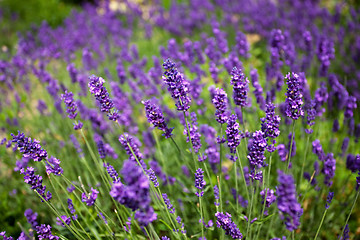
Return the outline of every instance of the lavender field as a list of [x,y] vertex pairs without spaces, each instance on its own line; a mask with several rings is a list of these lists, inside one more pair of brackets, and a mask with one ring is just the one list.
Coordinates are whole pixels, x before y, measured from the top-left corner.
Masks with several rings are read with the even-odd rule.
[[51,0],[54,9],[38,6],[33,10],[24,6],[24,14],[39,9],[38,22],[27,19],[0,4],[0,17],[3,22],[0,61],[0,239],[8,240],[63,239],[152,239],[156,240],[177,239],[242,239],[251,240],[360,239],[360,111],[360,5],[355,1],[287,0],[270,1],[266,0],[100,0],[78,5]]

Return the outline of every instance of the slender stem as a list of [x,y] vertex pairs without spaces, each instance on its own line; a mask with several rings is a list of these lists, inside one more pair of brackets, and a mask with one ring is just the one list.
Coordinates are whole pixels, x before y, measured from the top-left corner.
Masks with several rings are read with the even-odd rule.
[[344,231],[347,224],[349,220],[355,205],[357,200],[360,193],[360,190],[358,190],[357,194],[354,200],[352,207],[348,216],[345,223],[341,233],[342,235]]
[[[250,226],[252,211],[254,197],[255,185],[253,181],[252,197],[250,205],[250,210],[248,218],[248,221],[247,232],[246,236],[249,236],[250,232]],[[254,175],[256,174],[255,172]]]
[[191,147],[191,151],[194,163],[195,171],[198,168],[196,159],[193,145],[190,134],[190,130],[188,120],[185,112],[183,112],[183,114],[185,121],[187,130],[187,134]]
[[234,165],[234,177],[236,189],[235,202],[236,200],[236,213],[238,213],[238,204],[239,206],[238,201],[239,203],[238,198],[238,188],[237,173],[237,167],[236,160],[233,165]]
[[[265,190],[264,201],[262,210],[260,220],[263,218],[264,213],[266,205],[266,202],[268,191],[271,189],[267,188],[266,190],[265,185],[265,181],[263,181],[263,189]],[[258,227],[257,235],[256,239],[258,239],[259,235],[260,232],[263,225],[264,224],[260,224]],[[266,173],[264,169],[264,177]],[[267,184],[269,185],[268,182]]]
[[236,151],[238,159],[240,166],[241,173],[243,177],[244,183],[245,188],[248,200],[250,200],[250,196],[249,193],[248,188],[245,177],[242,165],[241,160],[240,158],[238,149],[236,149]]
[[306,145],[304,156],[302,166],[301,173],[300,173],[298,185],[302,184],[301,183],[301,181],[303,177],[304,168],[305,164],[305,161],[307,154],[308,147],[309,143],[310,135],[308,135]]
[[201,221],[201,225],[202,239],[204,239],[204,222],[202,210],[202,199],[200,193],[199,194],[199,203],[200,211]]
[[[220,154],[219,158],[220,156],[219,172],[218,181],[219,187],[220,203],[220,208],[221,212],[223,212],[223,208],[222,197],[221,188],[222,168],[222,143],[220,143]],[[223,126],[221,123],[220,134],[220,138],[224,137],[223,136]]]
[[182,152],[179,147],[178,145],[173,138],[174,137],[170,137],[172,141],[176,147],[180,154],[182,154]]
[[325,214],[326,215],[328,209],[325,209],[323,216],[317,231],[315,236],[314,239],[315,240],[316,240],[320,231],[322,225],[325,218]]
[[270,177],[271,173],[272,159],[272,152],[270,153],[269,162],[269,168],[267,180],[267,185],[269,189],[270,187]]
[[291,161],[291,156],[292,152],[293,140],[295,136],[294,135],[295,120],[293,120],[292,130],[291,135],[291,140],[289,154],[288,159],[288,163],[286,168],[285,171],[287,174]]

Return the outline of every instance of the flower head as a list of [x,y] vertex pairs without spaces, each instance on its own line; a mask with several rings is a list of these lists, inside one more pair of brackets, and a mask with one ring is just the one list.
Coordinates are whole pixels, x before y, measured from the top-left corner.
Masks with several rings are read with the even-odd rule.
[[228,213],[225,214],[221,212],[217,212],[215,215],[217,219],[216,223],[218,228],[221,228],[225,230],[225,234],[228,235],[234,239],[242,239],[242,235],[239,229],[235,223],[231,220],[231,215]]
[[87,206],[91,206],[94,205],[98,195],[99,191],[95,190],[97,189],[91,188],[91,192],[87,194],[86,193],[82,193],[82,202],[85,202]]
[[216,109],[216,111],[215,116],[217,117],[216,120],[221,124],[227,122],[228,116],[226,112],[227,108],[227,103],[228,101],[226,92],[222,89],[216,88],[214,92],[215,93],[213,99],[212,97],[212,102],[214,105]]
[[39,141],[35,139],[33,140],[29,137],[25,137],[25,134],[18,131],[18,135],[11,134],[12,138],[12,142],[16,143],[15,147],[18,148],[21,153],[23,153],[23,157],[32,159],[35,161],[40,161],[47,158],[47,151],[40,146],[40,141]]
[[166,138],[170,138],[173,134],[172,135],[173,128],[168,128],[167,124],[164,118],[163,114],[161,110],[157,105],[148,100],[142,102],[145,106],[146,117],[147,117],[149,123],[158,128],[158,129],[163,131]]
[[243,107],[247,105],[247,101],[248,85],[249,81],[248,80],[242,72],[235,67],[234,67],[231,73],[232,76],[230,81],[233,86],[233,97],[235,105],[237,105]]
[[296,121],[299,117],[304,115],[304,112],[302,107],[303,103],[301,90],[300,85],[300,78],[298,74],[294,73],[288,73],[286,76],[288,88],[287,87],[286,97],[287,97],[285,102],[286,104],[286,115]]
[[196,194],[198,197],[202,197],[204,192],[202,190],[206,184],[206,182],[205,182],[203,173],[204,173],[202,169],[200,168],[198,168],[195,173],[195,187],[199,189],[202,192],[196,192]]
[[240,143],[241,136],[240,138],[240,136],[239,123],[236,121],[237,119],[236,115],[231,115],[228,120],[227,123],[228,124],[227,127],[226,131],[227,141],[228,146],[230,149],[231,153],[236,153],[236,148]]

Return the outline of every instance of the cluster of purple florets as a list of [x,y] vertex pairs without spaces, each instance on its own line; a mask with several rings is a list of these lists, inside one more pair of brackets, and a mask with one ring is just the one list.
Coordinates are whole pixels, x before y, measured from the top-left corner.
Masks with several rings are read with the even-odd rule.
[[109,120],[111,120],[116,121],[119,117],[117,110],[114,110],[114,104],[112,100],[110,99],[109,94],[107,90],[103,85],[105,81],[103,78],[93,75],[89,77],[89,81],[88,86],[91,94],[95,94],[94,95],[100,106],[100,111],[108,113]]
[[[273,202],[274,203],[276,200],[276,196],[274,192],[274,190],[266,188],[260,192],[260,194],[262,197],[262,204],[264,204],[264,200],[265,200],[265,204],[266,208],[269,208]],[[264,214],[267,215],[267,210],[266,211],[265,209]],[[266,197],[266,201],[265,199]]]
[[12,138],[12,142],[16,143],[15,148],[16,146],[23,155],[23,157],[32,159],[35,161],[41,161],[45,159],[47,159],[47,151],[40,146],[40,141],[39,141],[35,139],[33,140],[29,137],[25,137],[25,134],[18,131],[18,135],[11,134]]
[[132,161],[128,160],[124,162],[123,168],[121,172],[122,173],[125,184],[118,182],[114,183],[111,189],[110,194],[115,200],[129,208],[133,211],[139,210],[135,213],[135,217],[139,221],[140,225],[144,226],[148,225],[152,221],[156,220],[157,216],[150,204],[151,203],[150,192],[150,184],[148,179],[146,175],[144,175],[143,170]]
[[93,188],[91,188],[91,192],[87,193],[82,193],[82,202],[85,202],[87,206],[91,206],[94,205],[96,200],[99,193],[100,192]]
[[126,133],[125,133],[119,137],[119,142],[121,143],[129,157],[129,159],[136,163],[139,161],[140,164],[144,170],[147,169],[146,165],[142,158],[144,157],[140,151],[138,144],[138,140],[133,138],[133,137]]
[[168,128],[167,124],[165,120],[162,112],[158,106],[150,101],[151,100],[147,100],[142,102],[145,106],[145,111],[148,122],[164,132],[164,136],[167,138],[170,138],[173,134],[172,135],[173,128]]
[[275,145],[275,138],[276,138],[280,135],[280,131],[279,128],[281,118],[277,115],[275,115],[275,105],[271,103],[267,103],[269,104],[266,104],[266,114],[265,118],[261,118],[261,130],[264,134],[264,137],[271,141],[273,141],[268,145],[267,149],[270,153],[275,151],[274,143]]
[[220,124],[224,124],[228,120],[228,116],[226,111],[227,109],[227,105],[228,101],[226,92],[222,89],[216,88],[214,92],[214,97],[212,98],[212,102],[214,105],[216,109],[216,114],[215,112],[216,119]]
[[202,197],[204,193],[203,191],[204,185],[205,187],[206,183],[204,179],[204,175],[203,175],[204,173],[202,169],[200,168],[198,168],[195,173],[195,187],[200,190],[200,192],[196,192],[196,194],[198,197]]
[[230,149],[231,153],[236,153],[236,149],[239,144],[240,144],[241,136],[240,137],[239,122],[238,124],[236,115],[231,115],[228,120],[227,124],[228,124],[226,131],[227,140],[227,144]]
[[264,133],[260,130],[261,131],[256,131],[253,135],[248,148],[249,152],[247,156],[249,162],[252,169],[259,168],[260,168],[266,165],[265,164],[264,160],[266,159],[264,154],[267,144],[266,140],[264,137]]
[[294,231],[299,227],[300,223],[300,218],[303,213],[303,209],[301,207],[300,203],[297,202],[297,197],[295,183],[293,177],[289,175],[284,174],[282,171],[278,170],[278,180],[279,184],[277,190],[277,203],[281,219],[284,219],[286,227],[289,231]]
[[52,198],[52,194],[48,191],[47,193],[46,190],[46,186],[43,185],[42,182],[43,181],[42,176],[39,175],[35,175],[35,170],[33,167],[29,167],[25,170],[23,167],[20,171],[20,173],[24,175],[24,182],[30,185],[31,187],[31,189],[35,190],[38,194],[42,196],[42,201],[48,201]]
[[300,85],[300,78],[298,74],[294,73],[288,73],[286,76],[287,81],[286,82],[288,86],[287,91],[285,94],[286,96],[286,101],[285,99],[286,107],[286,115],[294,120],[296,120],[300,117],[304,115],[302,95]]
[[225,214],[221,212],[217,212],[215,215],[215,216],[217,219],[216,223],[218,228],[221,228],[225,230],[225,234],[230,236],[231,238],[236,239],[242,239],[242,235],[239,229],[235,223],[231,220],[231,214],[227,213]]
[[176,102],[176,106],[178,111],[187,111],[190,107],[191,99],[188,94],[189,94],[189,82],[185,80],[183,75],[178,72],[177,68],[175,68],[175,63],[174,63],[169,59],[167,59],[163,64],[165,71],[163,74],[163,80],[167,86],[168,90],[172,97]]
[[242,72],[235,67],[234,67],[231,73],[232,77],[231,78],[231,83],[233,86],[233,97],[235,105],[237,105],[243,107],[247,105],[248,84],[249,81],[248,80]]
[[[196,153],[200,150],[201,146],[202,146],[200,136],[201,138],[201,135],[198,129],[197,117],[195,112],[191,112],[190,117],[191,115],[191,123],[188,123],[188,126],[190,133],[189,135],[186,127],[187,126],[185,126],[183,134],[187,136],[187,142],[191,141],[195,154]],[[190,134],[190,138],[189,140],[189,136]]]

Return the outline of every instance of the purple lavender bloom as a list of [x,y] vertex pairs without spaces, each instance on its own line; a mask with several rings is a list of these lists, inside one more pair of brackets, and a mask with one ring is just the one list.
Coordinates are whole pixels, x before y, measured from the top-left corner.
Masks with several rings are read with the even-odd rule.
[[[195,112],[191,112],[191,125],[189,122],[189,129],[190,133],[189,135],[187,129],[185,126],[183,134],[187,136],[187,142],[189,142],[191,138],[191,140],[195,153],[197,153],[200,149],[202,145],[201,144],[201,138],[200,140],[201,135],[198,129],[197,117]],[[189,136],[190,134],[190,138],[189,140]]]
[[45,239],[54,240],[58,240],[59,238],[58,236],[54,236],[51,231],[51,226],[49,225],[41,224],[40,226],[36,226],[36,231],[40,240]]
[[240,31],[238,31],[235,38],[236,42],[236,47],[239,55],[247,59],[248,58],[250,57],[249,51],[250,47],[248,42],[246,38],[246,35]]
[[335,176],[336,160],[334,157],[333,153],[329,153],[328,155],[327,153],[326,159],[325,157],[323,172],[325,175],[324,183],[328,186],[330,187],[332,184],[332,183],[331,179]]
[[161,110],[157,105],[148,100],[142,102],[145,106],[146,117],[147,117],[149,123],[153,125],[158,128],[158,129],[163,131],[164,133],[165,138],[170,138],[173,134],[172,135],[173,128],[168,128],[167,124],[164,118],[163,114]]
[[342,155],[343,157],[348,148],[350,139],[347,137],[345,137],[342,143],[341,149],[342,153]]
[[3,238],[3,240],[13,240],[13,237],[9,236],[11,237],[7,237],[5,234],[7,233],[4,231],[2,232],[0,232],[0,236],[4,237]]
[[253,171],[256,167],[260,168],[265,166],[267,164],[263,161],[266,159],[264,155],[267,144],[265,137],[264,139],[264,134],[261,130],[254,133],[253,132],[253,137],[251,142],[249,142],[249,146],[248,147],[249,153],[247,156],[248,160]]
[[340,240],[348,240],[350,239],[349,230],[349,226],[347,223],[341,237],[340,236]]
[[225,230],[225,234],[228,235],[234,239],[242,239],[242,235],[239,229],[235,223],[231,221],[231,215],[228,213],[224,214],[221,212],[217,212],[215,215],[217,219],[216,223],[218,228],[221,228]]
[[28,223],[31,224],[32,228],[34,228],[38,225],[37,218],[38,214],[37,212],[33,212],[32,209],[26,209],[24,213],[24,215],[26,218]]
[[39,175],[35,175],[35,169],[32,167],[28,167],[26,170],[21,168],[20,173],[24,175],[24,182],[29,184],[32,187],[30,188],[34,190],[37,192],[43,197],[45,201],[49,201],[52,197],[51,193],[49,192],[50,191],[46,192],[46,186],[43,186],[42,183],[42,177]]
[[272,141],[273,139],[273,144],[269,144],[267,148],[268,151],[271,152],[275,151],[275,149],[274,145],[275,141],[274,139],[278,137],[280,133],[279,127],[281,118],[277,115],[275,115],[275,105],[271,103],[267,103],[269,104],[266,104],[266,114],[265,118],[261,118],[261,130],[264,134],[264,137],[268,139],[271,138]]
[[106,153],[104,145],[104,143],[101,136],[95,133],[94,136],[94,140],[97,146],[98,152],[100,156],[101,159],[102,157],[102,159],[106,157]]
[[51,172],[53,174],[58,176],[63,174],[63,170],[60,166],[61,161],[52,156],[52,157],[49,158],[46,163],[46,172],[49,176]]
[[356,191],[358,191],[360,187],[360,171],[359,169],[358,176],[356,178]]
[[[216,200],[219,200],[220,199],[219,194],[219,190],[216,184],[213,189],[214,191],[214,196]],[[218,202],[214,202],[215,207],[216,206],[219,206],[219,203]]]
[[316,106],[316,102],[313,100],[311,100],[309,104],[308,103],[306,107],[307,117],[307,125],[311,128],[309,129],[305,129],[305,131],[307,134],[311,134],[313,131],[313,129],[311,127],[315,124],[315,120],[314,122],[317,113],[315,108]]
[[146,165],[142,158],[143,158],[143,156],[139,149],[137,141],[131,136],[129,134],[125,133],[119,137],[119,142],[121,143],[129,157],[129,159],[133,161],[135,163],[139,162],[141,166],[144,170],[147,169]]
[[320,142],[320,140],[316,139],[316,140],[312,142],[313,150],[312,149],[313,153],[314,153],[319,157],[317,158],[321,161],[324,161],[325,157],[325,154],[323,150],[322,146]]
[[151,200],[150,195],[150,187],[148,178],[144,175],[143,170],[136,165],[133,161],[129,160],[124,162],[123,168],[121,172],[126,185],[119,182],[114,183],[111,189],[110,194],[114,199],[129,208],[133,211],[136,211],[135,218],[139,221],[140,225],[144,226],[148,225],[152,221],[156,220],[157,216],[150,204]]
[[40,144],[40,142],[35,139],[33,140],[29,137],[25,137],[24,133],[20,133],[20,131],[18,131],[18,135],[11,134],[12,138],[12,140],[11,141],[16,143],[15,147],[18,148],[21,153],[23,153],[23,157],[32,159],[35,161],[40,161],[47,158],[47,154],[46,150],[44,150]]
[[75,209],[73,204],[72,199],[67,199],[68,207],[69,210],[71,214],[75,214]]
[[45,111],[46,109],[47,111],[47,106],[45,101],[41,100],[38,100],[37,108],[41,115],[43,115]]
[[335,51],[333,42],[331,40],[324,37],[319,41],[317,48],[317,55],[319,60],[321,64],[319,71],[319,75],[322,76],[326,76],[330,65],[330,61],[335,58]]
[[327,209],[329,208],[331,203],[334,196],[334,192],[329,192],[327,198],[326,202],[327,200],[327,202],[325,206],[326,210]]
[[294,135],[291,131],[288,136],[289,142],[288,141],[287,151],[290,152],[290,147],[291,149],[291,157],[294,157],[296,154],[296,148],[295,133]]
[[204,193],[202,190],[206,184],[205,180],[204,179],[203,173],[204,173],[202,169],[200,168],[198,168],[195,173],[195,187],[199,189],[201,191],[200,193],[198,192],[194,193],[199,197],[202,197]]
[[327,102],[328,98],[329,95],[327,90],[326,83],[322,82],[321,81],[320,86],[315,92],[315,96],[314,98],[316,106],[315,107],[318,116],[320,116],[324,111],[325,113],[325,108],[322,108],[322,105]]
[[166,236],[162,236],[161,239],[162,240],[172,240],[170,238]]
[[71,193],[75,190],[75,186],[71,185],[67,188],[67,190],[70,194]]
[[356,99],[355,97],[351,96],[349,98],[348,96],[346,103],[345,110],[344,114],[345,118],[352,118],[353,116],[353,110],[357,108]]
[[258,73],[256,69],[252,69],[250,72],[250,76],[254,90],[253,92],[256,98],[256,101],[259,105],[260,109],[265,110],[265,99],[264,99],[262,86],[260,84],[258,80]]
[[80,144],[77,139],[72,133],[70,136],[70,139],[73,145],[80,157],[83,157],[84,155],[81,147]]
[[300,84],[299,75],[295,73],[288,73],[286,76],[288,88],[287,89],[286,97],[287,97],[285,102],[287,107],[286,110],[286,115],[296,121],[299,117],[304,115],[304,112],[302,106],[303,103],[301,90],[300,88]]
[[107,112],[108,114],[109,120],[116,121],[119,117],[118,111],[114,109],[114,104],[112,100],[110,99],[109,94],[107,90],[103,85],[105,81],[103,78],[93,75],[89,77],[89,81],[88,86],[91,94],[95,94],[94,95],[100,106],[100,111],[103,112]]
[[149,168],[147,172],[148,175],[150,180],[153,182],[154,186],[155,187],[159,187],[159,183],[154,171],[153,170],[152,168]]
[[279,184],[277,190],[277,203],[281,219],[285,219],[285,223],[286,227],[289,231],[294,231],[299,227],[300,223],[300,218],[303,213],[303,208],[302,210],[301,205],[297,202],[295,182],[292,176],[284,174],[282,171],[278,170],[278,180]]
[[[59,217],[55,218],[57,219],[57,225],[64,227],[67,225],[70,225],[71,223],[71,218],[66,216],[67,215],[63,215],[62,214],[61,219]],[[65,225],[64,223],[65,221]]]
[[120,181],[119,175],[118,173],[112,165],[105,163],[104,162],[104,167],[106,167],[106,169],[109,175],[113,180],[113,183]]
[[169,199],[166,193],[163,193],[162,196],[164,201],[166,205],[169,210],[170,213],[175,213],[175,209],[172,204],[171,204]]
[[70,76],[72,83],[76,83],[77,82],[77,78],[78,72],[76,68],[75,67],[74,63],[70,63],[70,65],[69,63],[66,69],[68,72]]
[[174,63],[170,61],[172,60],[168,59],[164,62],[163,66],[165,70],[163,74],[163,80],[167,86],[168,90],[170,93],[172,97],[176,102],[176,106],[178,111],[187,111],[190,107],[191,99],[188,95],[189,91],[189,82],[185,80],[184,76],[178,72],[177,68],[175,68],[175,63]]
[[355,156],[351,154],[348,154],[347,156],[346,165],[347,169],[351,170],[351,172],[356,173],[354,172],[360,171],[360,156],[359,154]]
[[242,72],[243,71],[239,70],[235,67],[234,67],[231,73],[232,77],[230,82],[233,86],[233,97],[235,105],[237,105],[243,107],[247,105],[247,100],[248,84],[248,80]]
[[95,189],[91,188],[91,192],[87,194],[86,193],[82,193],[82,201],[86,203],[87,206],[91,206],[94,205],[95,202],[97,198],[99,191],[98,191]]
[[68,117],[71,119],[75,119],[77,115],[77,105],[75,101],[74,102],[73,94],[72,92],[68,92],[67,89],[64,94],[61,94],[61,98],[65,104],[67,108],[66,112],[68,113]]
[[228,100],[226,92],[222,89],[216,88],[214,92],[214,97],[212,98],[212,102],[214,105],[216,109],[216,111],[215,116],[217,117],[216,119],[220,124],[224,124],[228,119],[228,114],[226,113]]
[[237,120],[236,114],[235,116],[234,114],[230,116],[227,122],[228,125],[227,126],[226,132],[228,148],[229,146],[231,153],[236,153],[236,149],[237,147],[240,143],[240,134],[239,125],[236,120]]
[[[274,193],[274,190],[266,188],[260,192],[260,194],[262,197],[262,204],[264,204],[264,200],[266,195],[265,206],[267,208],[269,208],[273,202],[274,203],[276,201],[276,197]],[[267,215],[267,210],[265,210],[264,214]]]

